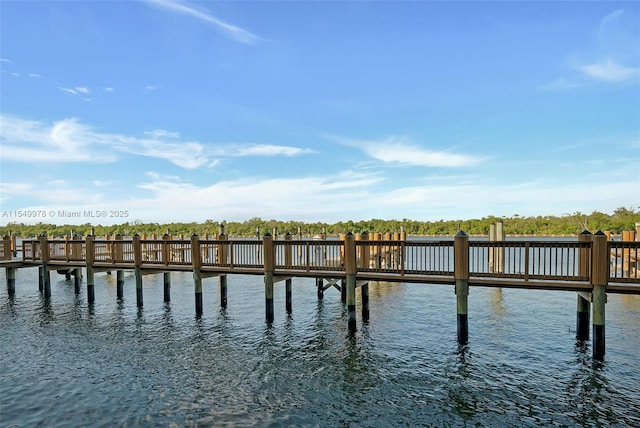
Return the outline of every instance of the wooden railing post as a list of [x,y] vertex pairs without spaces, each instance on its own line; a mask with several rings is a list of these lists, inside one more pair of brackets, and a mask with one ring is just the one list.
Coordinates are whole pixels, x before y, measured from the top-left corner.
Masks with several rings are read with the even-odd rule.
[[[576,340],[589,340],[590,321],[591,301],[590,296],[585,296],[578,293],[577,298],[576,334]],[[587,279],[590,275],[590,270],[591,266],[590,259],[591,252],[590,248],[585,247],[579,249],[578,258],[578,275]],[[591,243],[593,236],[589,231],[585,230],[578,237],[578,241],[581,243]]]
[[224,233],[224,228],[221,226],[222,233],[219,234],[217,240],[221,242],[218,246],[217,254],[218,256],[218,263],[222,266],[228,264],[228,242],[227,237]]
[[93,265],[95,261],[95,254],[94,235],[87,235],[85,238],[85,255],[86,263],[87,285],[87,300],[89,304],[93,304],[95,300],[95,285],[94,278]]
[[610,257],[609,245],[607,241],[606,236],[603,232],[599,231],[593,235],[593,240],[591,250],[591,273],[593,316],[593,359],[603,360],[605,353],[605,319],[606,287],[609,279]]
[[348,328],[349,332],[356,332],[356,303],[355,299],[356,277],[357,271],[355,237],[351,232],[346,234],[344,242],[344,263],[346,278],[347,295],[346,299],[348,315]]
[[[10,244],[11,258],[16,257],[17,255],[17,236],[14,234],[9,233],[10,239]],[[24,247],[23,250],[24,252]]]
[[5,235],[3,238],[2,243],[3,248],[2,253],[2,259],[5,260],[11,260],[13,257],[13,251],[11,247],[12,245],[11,237],[9,235]]
[[370,257],[370,247],[368,243],[369,239],[369,234],[365,231],[360,234],[360,240],[365,243],[361,246],[360,257],[361,257],[359,266],[365,269],[369,269]]
[[464,344],[468,342],[468,320],[469,268],[469,244],[468,237],[463,231],[459,231],[455,236],[454,241],[454,269],[455,287],[457,310],[457,337],[459,343]]
[[272,236],[268,233],[266,233],[263,238],[264,269],[265,297],[266,321],[269,323],[273,322],[274,318],[274,311],[273,290],[274,278],[275,258],[273,240]]
[[202,315],[203,311],[202,280],[201,273],[202,260],[201,259],[200,243],[198,235],[194,233],[191,238],[191,259],[192,263],[194,284],[196,316]]
[[133,244],[134,266],[135,271],[136,293],[136,297],[137,307],[139,308],[143,307],[143,284],[141,268],[142,262],[142,252],[140,236],[138,234],[134,234],[132,244]]

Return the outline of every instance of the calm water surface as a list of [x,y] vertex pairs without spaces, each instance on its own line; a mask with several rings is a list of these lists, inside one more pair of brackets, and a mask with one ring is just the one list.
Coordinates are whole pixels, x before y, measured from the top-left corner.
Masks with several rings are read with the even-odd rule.
[[18,269],[15,298],[7,295],[4,272],[0,281],[0,427],[141,426],[602,426],[640,427],[640,297],[609,295],[606,332],[607,352],[604,363],[592,362],[590,343],[575,342],[576,294],[570,292],[472,288],[469,300],[469,345],[459,346],[456,341],[455,295],[451,286],[377,283],[370,284],[371,320],[363,324],[358,307],[358,332],[352,336],[346,333],[346,310],[336,289],[327,290],[324,300],[317,300],[313,279],[293,279],[293,316],[286,316],[283,283],[276,284],[276,320],[271,326],[264,323],[264,289],[261,276],[229,276],[228,309],[219,309],[218,278],[204,279],[204,316],[196,318],[191,273],[172,273],[172,303],[162,303],[162,275],[144,276],[144,310],[136,309],[134,277],[127,273],[124,302],[116,302],[115,275],[96,274],[96,304],[87,306],[85,289],[76,297],[72,282],[52,272],[52,298],[46,303],[37,288],[37,269]]

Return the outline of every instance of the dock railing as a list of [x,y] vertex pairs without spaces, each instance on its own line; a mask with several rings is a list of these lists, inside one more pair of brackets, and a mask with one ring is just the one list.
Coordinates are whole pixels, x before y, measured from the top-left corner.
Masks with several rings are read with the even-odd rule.
[[[505,279],[528,281],[561,281],[589,283],[591,279],[592,241],[489,241],[469,240],[469,277]],[[385,276],[429,276],[454,277],[454,240],[387,240],[362,234],[356,237],[355,244],[357,272]],[[93,239],[93,265],[116,265],[121,268],[135,265],[136,250],[141,256],[140,267],[177,266],[190,266],[194,263],[190,239],[171,239],[166,235],[161,239],[145,239],[117,236],[113,239]],[[327,273],[344,274],[344,240],[292,240],[290,236],[273,241],[274,267],[277,272],[299,273],[309,275]],[[198,239],[200,263],[203,269],[218,269],[222,271],[262,271],[264,267],[264,241],[245,239],[228,239],[223,235],[215,239]],[[640,283],[638,257],[640,253],[640,242],[608,241],[610,258],[609,283]],[[87,263],[87,240],[77,237],[72,239],[46,239],[50,263]],[[42,240],[25,238],[22,242],[22,261],[40,263]],[[11,254],[7,239],[3,239],[0,256],[6,257]],[[502,255],[496,263],[496,252]]]

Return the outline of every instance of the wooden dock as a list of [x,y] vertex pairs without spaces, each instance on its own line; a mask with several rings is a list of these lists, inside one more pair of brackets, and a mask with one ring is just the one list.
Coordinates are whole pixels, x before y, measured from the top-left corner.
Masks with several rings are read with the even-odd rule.
[[87,298],[90,304],[94,302],[94,273],[117,271],[117,298],[123,298],[123,270],[133,270],[135,274],[137,306],[143,307],[143,275],[164,272],[164,300],[170,301],[170,271],[193,271],[196,315],[203,314],[202,279],[215,276],[220,278],[220,306],[227,306],[227,274],[260,275],[264,277],[266,322],[274,320],[273,293],[274,283],[285,281],[286,309],[290,314],[292,279],[296,277],[315,277],[319,299],[328,288],[337,287],[348,309],[348,330],[356,331],[356,288],[361,287],[362,319],[369,319],[368,283],[374,281],[453,285],[457,298],[458,340],[463,343],[468,340],[468,287],[478,286],[577,291],[577,339],[588,340],[590,319],[593,328],[594,358],[604,358],[604,323],[606,293],[640,294],[640,277],[638,260],[640,241],[609,241],[603,232],[593,234],[584,231],[576,241],[541,241],[471,240],[461,231],[452,239],[428,241],[407,239],[404,233],[346,234],[335,240],[294,238],[287,233],[280,241],[268,233],[259,239],[229,239],[222,233],[212,239],[194,235],[189,239],[175,239],[167,234],[158,240],[135,235],[131,238],[98,239],[93,236],[53,239],[45,236],[23,240],[20,257],[15,257],[10,237],[5,237],[0,248],[0,266],[5,268],[9,295],[15,294],[15,269],[38,266],[40,271],[39,284],[45,299],[50,297],[50,271],[75,277],[76,292],[80,292],[83,268],[86,273]]

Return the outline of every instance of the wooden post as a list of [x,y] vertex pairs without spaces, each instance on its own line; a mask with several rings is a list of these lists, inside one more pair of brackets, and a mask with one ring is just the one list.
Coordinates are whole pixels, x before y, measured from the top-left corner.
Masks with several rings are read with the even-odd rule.
[[78,267],[74,269],[74,290],[75,294],[80,294],[82,272],[82,269],[79,267]]
[[222,266],[228,265],[228,254],[227,247],[228,249],[227,237],[224,233],[224,228],[222,224],[220,226],[220,232],[218,236],[217,240],[221,242],[218,246],[217,255],[218,253],[218,258],[217,262]]
[[[122,262],[124,257],[123,244],[123,238],[121,234],[117,234],[114,239],[115,241],[112,248],[113,262],[118,263]],[[121,270],[117,270],[116,273],[117,297],[117,300],[123,300],[124,296],[124,272]]]
[[17,255],[17,238],[15,234],[11,234],[10,232],[10,237],[11,243],[10,245],[11,257],[16,257]]
[[[576,340],[589,340],[590,320],[591,302],[587,299],[578,293],[577,298],[576,336]],[[590,248],[580,248],[579,251],[578,265],[579,276],[586,277],[590,277]],[[578,237],[579,242],[588,243],[592,243],[592,235],[589,231],[585,230]]]
[[[297,250],[298,260],[298,264],[302,266],[303,256],[302,245],[298,244]],[[298,226],[297,230],[298,242],[302,241],[302,230],[300,226]]]
[[[361,248],[360,257],[361,255],[360,267],[367,269],[369,268],[370,260],[370,248],[369,244],[365,243]],[[369,234],[366,232],[362,232],[360,236],[361,241],[365,241],[365,242],[369,240]]]
[[323,299],[324,295],[324,281],[322,277],[316,277],[317,299]]
[[94,279],[93,264],[95,260],[95,256],[94,235],[89,235],[85,237],[86,264],[87,284],[87,300],[90,305],[94,303],[95,299],[95,286]]
[[593,314],[593,359],[603,360],[605,353],[605,318],[606,288],[609,276],[610,259],[609,246],[606,237],[603,232],[599,231],[593,235],[591,255],[592,264],[591,269],[591,283],[593,288],[592,292]]
[[[368,282],[361,285],[362,312],[362,317],[364,323],[369,320],[370,313],[369,308],[369,286]],[[356,268],[363,267],[364,254],[368,252],[368,248],[364,246],[356,246]],[[368,235],[365,231],[364,233],[358,234],[355,235],[355,241],[368,241]],[[368,262],[368,256],[367,259]]]
[[370,313],[369,308],[369,285],[367,281],[366,283],[362,284],[361,288],[362,308],[362,317],[365,322],[369,320]]
[[163,301],[166,303],[170,302],[171,277],[171,272],[167,271],[163,272]]
[[140,237],[137,233],[133,237],[133,247],[135,271],[136,293],[136,300],[138,309],[143,307],[143,283],[141,270],[142,258],[142,253]]
[[42,293],[43,293],[44,289],[44,281],[43,266],[39,266],[38,269],[38,273],[39,283],[38,281],[39,288],[39,292]]
[[49,261],[49,250],[48,239],[46,235],[40,235],[40,248],[42,264],[43,285],[44,289],[44,295],[45,299],[49,299],[51,296],[51,291],[50,274],[47,266]]
[[272,323],[274,319],[273,283],[274,279],[274,248],[272,236],[268,233],[266,233],[263,238],[264,258],[264,268],[265,272],[264,276],[265,292],[266,322]]
[[455,235],[454,242],[454,269],[455,287],[457,310],[457,334],[458,342],[462,344],[466,344],[468,340],[468,301],[469,287],[468,283],[469,277],[469,244],[468,237],[464,231],[460,231]]
[[[495,247],[490,246],[488,255],[489,261],[489,272],[492,273],[496,272],[496,251]],[[495,224],[491,223],[489,227],[489,242],[496,242],[496,229]]]
[[203,311],[202,279],[201,276],[201,267],[200,244],[198,234],[193,234],[191,238],[191,257],[192,263],[194,284],[195,296],[195,302],[196,316],[202,315]]
[[16,268],[8,267],[5,268],[6,273],[6,277],[7,291],[9,296],[11,296],[15,295],[15,290],[16,272]]
[[[324,246],[319,243],[322,239],[322,237],[314,236],[313,241],[315,242],[312,247],[313,249],[311,257],[312,257],[312,260],[307,260],[307,263],[315,266],[322,265],[323,263],[322,255]],[[322,277],[316,277],[317,299],[323,299],[324,293],[324,281]]]
[[356,278],[357,269],[356,260],[356,249],[354,235],[350,232],[346,234],[344,243],[345,249],[345,264],[346,282],[347,296],[346,300],[347,304],[348,320],[348,328],[349,332],[356,332],[356,302],[355,298]]
[[[291,269],[292,265],[293,254],[292,237],[288,231],[284,236],[284,240],[289,244],[285,244],[285,253],[284,255],[286,268]],[[291,315],[292,311],[292,279],[285,279],[285,307],[287,314]]]
[[[497,256],[496,265],[498,273],[504,273],[505,269],[505,248],[503,243],[497,250]],[[496,237],[498,242],[504,243],[506,236],[504,230],[503,221],[499,220],[496,224]]]
[[221,275],[220,277],[220,281],[219,285],[220,289],[220,304],[222,308],[226,308],[227,306],[227,275]]

